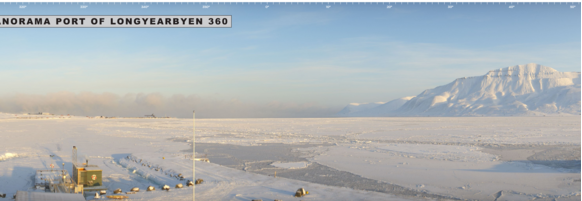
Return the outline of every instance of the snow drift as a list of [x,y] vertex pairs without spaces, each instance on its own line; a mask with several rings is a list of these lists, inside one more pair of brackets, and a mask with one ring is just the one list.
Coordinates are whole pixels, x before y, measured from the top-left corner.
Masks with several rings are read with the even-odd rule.
[[459,78],[449,84],[426,90],[417,96],[408,100],[394,110],[394,101],[401,102],[407,98],[399,99],[368,109],[346,114],[338,113],[339,116],[486,116],[541,115],[564,114],[580,115],[581,103],[581,88],[580,72],[560,72],[552,68],[531,63],[526,65],[519,65],[493,70],[482,76]]

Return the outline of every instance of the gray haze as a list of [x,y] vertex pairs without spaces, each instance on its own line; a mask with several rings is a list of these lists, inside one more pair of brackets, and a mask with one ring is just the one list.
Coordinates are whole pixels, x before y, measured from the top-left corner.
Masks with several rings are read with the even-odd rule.
[[276,102],[263,103],[247,102],[234,99],[228,100],[210,97],[202,97],[195,95],[187,95],[177,94],[167,97],[157,93],[143,94],[145,93],[119,95],[112,93],[99,93],[83,92],[79,93],[65,92],[59,92],[42,95],[28,94],[15,94],[0,96],[0,111],[13,113],[49,112],[57,115],[66,114],[85,116],[107,116],[140,117],[153,113],[157,116],[165,116],[187,118],[192,116],[192,111],[196,109],[196,117],[205,118],[254,118],[287,117],[328,117],[338,112],[342,108],[336,108],[307,103],[303,104]]

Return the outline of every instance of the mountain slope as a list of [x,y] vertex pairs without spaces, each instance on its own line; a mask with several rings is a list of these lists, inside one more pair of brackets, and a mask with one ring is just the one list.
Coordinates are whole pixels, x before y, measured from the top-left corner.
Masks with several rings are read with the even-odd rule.
[[350,103],[339,112],[338,111],[337,115],[342,116],[351,116],[355,113],[357,113],[361,111],[365,111],[378,106],[384,104],[384,102],[377,102],[373,103]]
[[[569,114],[580,115],[580,72],[560,72],[548,67],[532,63],[525,65],[518,65],[490,71],[482,76],[459,78],[449,84],[426,90],[410,100],[397,109],[390,112],[368,116],[499,116],[522,115]],[[373,114],[381,109],[376,107],[359,113]]]
[[[398,109],[408,101],[415,97],[413,96],[408,96],[410,97],[405,97],[392,100],[383,104],[380,104],[374,107],[365,109],[361,109],[357,111],[345,114],[339,113],[338,114],[338,115],[343,116],[354,116],[352,117],[361,116],[384,116],[387,114],[389,114],[397,109]],[[344,110],[349,107],[348,105]]]

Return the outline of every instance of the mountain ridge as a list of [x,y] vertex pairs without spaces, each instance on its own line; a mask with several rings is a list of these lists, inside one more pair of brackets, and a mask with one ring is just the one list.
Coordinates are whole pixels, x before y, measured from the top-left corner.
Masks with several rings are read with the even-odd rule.
[[346,114],[338,114],[338,116],[503,116],[524,115],[528,116],[562,114],[580,115],[580,72],[560,72],[552,68],[534,63],[522,65],[518,65],[492,70],[481,76],[466,77],[458,78],[448,84],[425,90],[415,97],[408,100],[396,109],[389,111],[382,109],[382,105]]

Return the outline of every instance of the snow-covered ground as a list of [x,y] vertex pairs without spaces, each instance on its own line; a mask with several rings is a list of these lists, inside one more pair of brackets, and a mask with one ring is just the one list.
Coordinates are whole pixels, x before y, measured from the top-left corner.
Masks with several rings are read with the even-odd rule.
[[[196,149],[198,157],[207,156],[211,163],[196,161],[196,179],[201,178],[206,181],[196,187],[196,199],[201,200],[275,200],[420,200],[451,199],[492,200],[580,200],[580,116],[563,117],[446,117],[366,118],[223,119],[196,119]],[[158,189],[164,184],[172,186],[192,179],[192,119],[100,119],[81,117],[46,119],[15,119],[13,114],[0,114],[0,192],[10,197],[18,190],[32,190],[35,169],[49,169],[52,163],[59,169],[63,162],[66,170],[71,171],[71,147],[78,146],[80,160],[89,159],[89,163],[99,165],[103,170],[104,185],[111,191],[117,188],[127,191],[134,186],[143,189],[152,184],[158,190],[127,195],[135,200],[192,200],[192,187],[186,187],[165,192]],[[293,194],[300,186],[311,192],[305,198],[294,198]],[[181,173],[186,179],[175,178]]]

